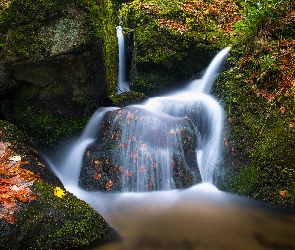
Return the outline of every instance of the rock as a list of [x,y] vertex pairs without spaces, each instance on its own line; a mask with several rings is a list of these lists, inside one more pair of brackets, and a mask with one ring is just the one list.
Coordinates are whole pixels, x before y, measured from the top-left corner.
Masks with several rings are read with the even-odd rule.
[[103,242],[110,231],[108,223],[87,203],[78,199],[72,194],[64,190],[62,183],[51,172],[41,160],[37,152],[28,146],[27,141],[17,129],[13,125],[0,120],[0,233],[0,249],[64,249],[87,245],[94,240]]
[[[11,121],[32,136],[42,140],[42,136],[30,132],[32,128],[41,126],[47,137],[51,137],[51,144],[59,139],[63,139],[76,132],[81,130],[85,121],[105,96],[116,88],[117,68],[117,44],[115,19],[111,0],[105,0],[99,4],[95,1],[51,1],[14,0],[0,14],[0,99],[9,100],[11,107],[10,113],[2,113],[3,117]],[[40,119],[48,119],[46,123],[40,122]],[[69,124],[64,127],[61,123]],[[45,139],[41,144],[47,143]]]
[[98,134],[95,142],[86,149],[83,160],[79,183],[81,187],[87,190],[116,191],[143,191],[164,190],[174,188],[182,188],[189,187],[196,183],[201,182],[201,179],[196,158],[197,135],[189,119],[174,117],[161,112],[152,112],[141,106],[134,105],[106,113],[105,117],[99,127]]
[[213,13],[207,16],[203,9],[197,9],[202,5],[192,2],[186,3],[173,0],[168,2],[156,1],[152,3],[132,1],[125,5],[119,10],[122,17],[121,27],[122,25],[126,42],[127,60],[130,65],[130,88],[135,91],[142,92],[152,97],[161,93],[177,89],[182,85],[193,79],[198,78],[198,73],[203,71],[217,51],[227,46],[229,42],[225,40],[226,35],[220,28],[219,24]]

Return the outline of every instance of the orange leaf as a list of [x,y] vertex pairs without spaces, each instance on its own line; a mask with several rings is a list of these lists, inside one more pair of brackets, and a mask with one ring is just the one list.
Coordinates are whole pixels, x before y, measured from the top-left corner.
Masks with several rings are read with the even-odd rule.
[[279,109],[282,114],[284,114],[286,110],[285,107],[281,106],[283,107],[279,107],[281,108]]
[[98,174],[94,174],[94,179],[96,179],[96,180],[101,178],[102,174],[100,173],[96,173]]
[[4,215],[4,219],[5,219],[7,223],[14,224],[17,220],[14,216],[10,215],[6,215],[5,217]]

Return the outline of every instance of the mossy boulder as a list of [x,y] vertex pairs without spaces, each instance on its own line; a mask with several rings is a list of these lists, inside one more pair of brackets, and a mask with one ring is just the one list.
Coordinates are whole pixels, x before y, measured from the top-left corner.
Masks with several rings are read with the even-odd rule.
[[[117,61],[117,49],[115,17],[113,4],[111,0],[98,1],[84,0],[79,2],[71,0],[46,1],[14,0],[0,12],[0,79],[1,101],[7,107],[1,116],[12,121],[31,135],[42,141],[42,136],[33,133],[42,130],[49,135],[51,144],[59,139],[63,139],[81,130],[85,121],[85,116],[88,117],[102,100],[109,94],[116,91]],[[46,120],[42,124],[38,119]],[[47,137],[41,144],[46,144]]]
[[111,99],[114,105],[120,107],[122,107],[134,104],[138,104],[147,100],[148,100],[148,97],[144,94],[140,92],[130,91],[126,92],[124,92],[119,94],[115,94],[111,95]]
[[[235,13],[239,7],[234,3],[229,6],[225,3],[218,1],[181,1],[171,0],[138,1],[137,0],[122,5],[120,12],[121,24],[125,35],[127,56],[129,67],[130,88],[135,91],[139,91],[151,96],[179,88],[188,81],[197,78],[208,64],[217,51],[229,45],[228,35],[228,31],[232,29],[231,25],[237,16]],[[227,15],[224,12],[227,7]]]
[[106,113],[99,127],[97,137],[94,143],[86,148],[82,165],[79,182],[80,187],[89,190],[97,190],[113,192],[128,191],[135,191],[140,192],[160,190],[165,190],[173,188],[186,188],[202,181],[198,167],[196,158],[197,138],[197,134],[190,120],[180,117],[174,117],[160,112],[150,111],[142,106],[130,106],[124,108],[112,111]]
[[78,199],[72,194],[64,190],[63,186],[59,179],[53,175],[36,151],[29,147],[26,139],[13,125],[0,120],[0,159],[1,163],[0,170],[0,245],[1,249],[65,249],[87,245],[92,241],[103,242],[111,230],[107,222],[87,203]]

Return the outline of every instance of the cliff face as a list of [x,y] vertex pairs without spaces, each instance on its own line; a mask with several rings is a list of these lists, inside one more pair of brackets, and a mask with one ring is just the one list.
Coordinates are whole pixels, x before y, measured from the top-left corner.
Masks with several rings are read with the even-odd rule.
[[[48,140],[55,140],[63,134],[67,135],[80,128],[84,122],[83,118],[88,117],[106,95],[116,88],[117,56],[117,47],[113,7],[111,1],[70,1],[23,1],[15,0],[5,6],[0,14],[1,40],[0,54],[1,58],[0,65],[0,79],[1,101],[3,108],[2,117],[9,119],[26,130],[33,129],[35,123],[38,126],[42,125],[40,120],[50,119],[52,128],[44,132]],[[64,130],[60,125],[60,120],[66,124],[73,123],[81,123],[76,125],[72,124],[71,129],[66,131],[54,132],[60,130]]]

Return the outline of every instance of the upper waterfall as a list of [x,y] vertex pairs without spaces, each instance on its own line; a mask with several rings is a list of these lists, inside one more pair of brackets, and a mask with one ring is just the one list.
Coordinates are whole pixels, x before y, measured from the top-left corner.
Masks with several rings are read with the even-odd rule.
[[221,67],[224,62],[224,61],[227,56],[230,49],[231,48],[227,47],[223,49],[214,57],[214,58],[205,72],[204,76],[200,79],[199,79],[192,81],[188,87],[188,90],[191,90],[195,92],[208,94],[210,91],[215,80],[219,73]]
[[118,83],[118,89],[117,93],[128,92],[129,90],[129,85],[127,81],[126,82],[125,69],[125,43],[121,25],[116,27],[117,31],[117,34],[119,50],[119,64]]

